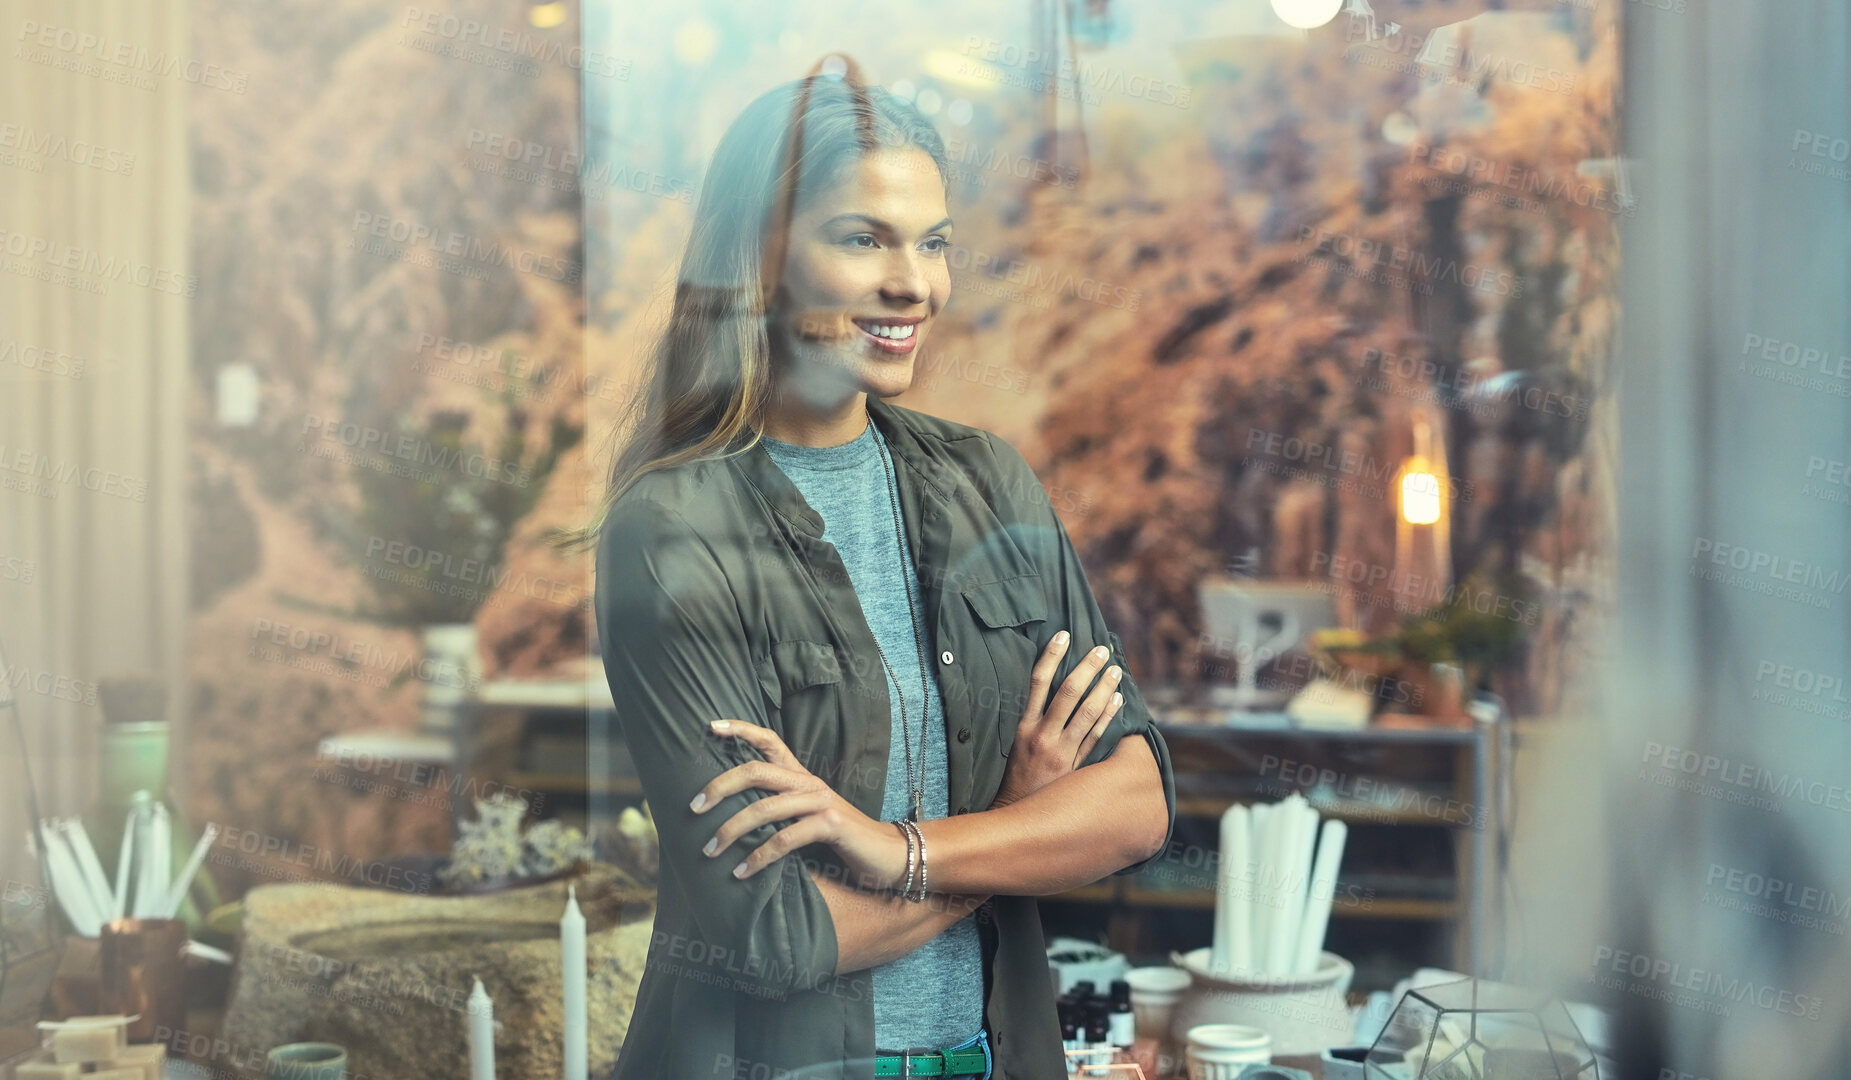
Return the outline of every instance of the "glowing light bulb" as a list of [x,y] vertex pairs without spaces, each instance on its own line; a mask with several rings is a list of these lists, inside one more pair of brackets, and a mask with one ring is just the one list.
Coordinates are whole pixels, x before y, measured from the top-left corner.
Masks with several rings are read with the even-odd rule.
[[1281,20],[1296,28],[1308,30],[1323,26],[1337,15],[1342,5],[1342,0],[1271,0],[1273,9]]
[[1431,472],[1410,470],[1403,473],[1400,488],[1402,516],[1407,523],[1417,525],[1432,525],[1440,520],[1442,511],[1438,477]]

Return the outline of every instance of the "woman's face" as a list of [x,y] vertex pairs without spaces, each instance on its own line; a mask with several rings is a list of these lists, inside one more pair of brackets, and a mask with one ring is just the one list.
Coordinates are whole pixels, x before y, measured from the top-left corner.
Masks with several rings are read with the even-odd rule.
[[796,209],[780,289],[780,316],[774,324],[773,341],[784,361],[780,387],[820,406],[832,405],[861,390],[883,399],[903,392],[912,382],[915,360],[950,292],[948,261],[951,231],[942,178],[929,154],[910,148],[877,150],[844,169],[837,183]]

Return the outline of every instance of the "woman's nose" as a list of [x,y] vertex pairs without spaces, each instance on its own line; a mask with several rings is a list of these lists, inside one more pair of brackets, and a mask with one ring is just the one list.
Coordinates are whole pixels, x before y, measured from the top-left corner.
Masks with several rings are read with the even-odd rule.
[[930,284],[925,274],[922,259],[916,252],[896,252],[882,291],[885,297],[914,304],[924,303],[930,295]]

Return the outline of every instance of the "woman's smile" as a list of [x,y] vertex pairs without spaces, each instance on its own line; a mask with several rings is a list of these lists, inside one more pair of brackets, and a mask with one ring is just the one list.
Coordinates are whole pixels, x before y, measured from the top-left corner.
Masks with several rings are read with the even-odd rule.
[[902,318],[852,319],[855,324],[875,349],[898,355],[910,354],[914,349],[918,336],[916,331],[924,317]]

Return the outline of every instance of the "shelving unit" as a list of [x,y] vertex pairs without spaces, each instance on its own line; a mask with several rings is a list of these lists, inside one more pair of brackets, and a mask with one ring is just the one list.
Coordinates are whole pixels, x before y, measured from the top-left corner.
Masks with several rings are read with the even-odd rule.
[[[1367,901],[1335,905],[1332,920],[1438,923],[1450,932],[1451,956],[1436,959],[1457,970],[1474,971],[1474,943],[1494,931],[1496,858],[1502,821],[1498,779],[1504,766],[1504,721],[1467,726],[1439,725],[1409,716],[1351,731],[1291,727],[1282,715],[1187,707],[1152,707],[1169,749],[1177,787],[1177,825],[1167,857],[1139,874],[1118,876],[1045,899],[1047,904],[1110,905],[1107,944],[1131,956],[1159,957],[1205,944],[1165,933],[1173,912],[1213,912],[1213,868],[1201,855],[1217,843],[1219,817],[1234,803],[1273,802],[1299,791],[1325,816],[1343,820],[1353,827],[1339,886],[1339,898],[1362,891]],[[1405,838],[1447,849],[1452,863],[1445,872],[1418,869],[1371,875],[1373,848]],[[1044,911],[1044,920],[1059,925],[1060,913]]]

